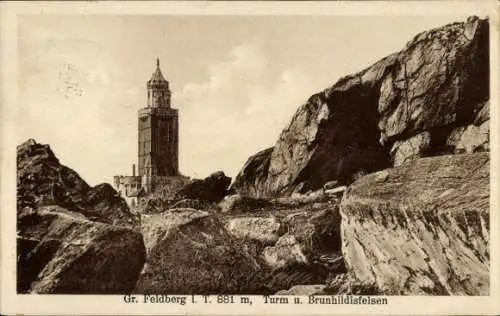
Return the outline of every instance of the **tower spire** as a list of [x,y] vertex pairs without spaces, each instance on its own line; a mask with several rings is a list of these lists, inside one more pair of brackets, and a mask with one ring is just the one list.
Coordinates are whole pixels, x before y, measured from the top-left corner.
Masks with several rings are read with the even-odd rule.
[[157,69],[158,68],[160,67],[160,62],[158,57],[156,60]]

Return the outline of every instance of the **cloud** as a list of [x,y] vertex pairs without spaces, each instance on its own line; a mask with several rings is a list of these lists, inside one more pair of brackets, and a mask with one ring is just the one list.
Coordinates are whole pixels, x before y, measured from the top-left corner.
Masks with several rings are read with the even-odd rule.
[[202,177],[217,170],[222,170],[234,177],[248,157],[260,150],[273,145],[282,129],[291,118],[296,109],[313,93],[318,89],[311,77],[304,71],[298,68],[289,69],[269,70],[272,66],[260,46],[244,44],[232,48],[223,60],[213,62],[207,65],[208,75],[206,81],[199,83],[187,83],[174,103],[179,105],[180,113],[181,169],[189,176]]
[[[225,60],[213,62],[207,65],[209,76],[206,82],[198,83],[189,83],[184,86],[181,93],[181,102],[183,102],[183,107],[196,107],[197,102],[203,97],[211,108],[219,108],[224,107],[229,110],[242,106],[246,105],[249,97],[249,92],[248,87],[258,85],[260,80],[264,77],[267,60],[258,46],[246,45],[241,45],[233,48],[227,55]],[[242,103],[236,104],[235,101],[240,101],[244,99]]]
[[[35,66],[24,68],[21,77],[24,82],[20,91],[19,123],[18,144],[33,136],[38,142],[50,144],[61,162],[75,169],[86,180],[91,184],[109,180],[114,173],[108,169],[122,160],[123,152],[130,152],[129,145],[123,142],[123,126],[120,126],[119,119],[113,119],[117,113],[117,105],[123,104],[115,100],[110,92],[114,90],[109,68],[102,58],[102,47],[90,42],[83,44],[81,42],[63,41],[50,46],[42,46],[37,51],[38,59],[28,58],[26,59]],[[135,138],[135,129],[130,128],[131,138]],[[133,118],[136,114],[134,108],[129,115]],[[126,157],[126,164],[130,165],[130,158]],[[78,50],[79,54],[71,53]]]

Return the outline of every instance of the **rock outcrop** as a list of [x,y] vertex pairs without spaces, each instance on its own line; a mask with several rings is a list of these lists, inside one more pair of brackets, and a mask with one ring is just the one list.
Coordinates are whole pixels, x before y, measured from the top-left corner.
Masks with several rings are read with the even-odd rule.
[[372,172],[422,157],[440,155],[461,151],[475,151],[488,150],[489,120],[489,34],[488,21],[471,16],[466,22],[454,23],[419,34],[401,51],[383,59],[361,72],[344,77],[331,87],[310,97],[308,101],[299,108],[288,125],[282,132],[274,147],[262,151],[250,158],[236,178],[232,188],[241,194],[255,196],[276,196],[319,189],[326,181],[335,180],[341,184],[349,184],[361,174]]
[[161,214],[143,215],[141,219],[141,226],[147,250],[148,258],[135,289],[136,293],[221,294],[230,293],[234,294],[245,292],[248,287],[248,281],[260,268],[258,264],[224,228],[223,224],[214,216],[207,212],[191,209],[173,209]]
[[203,180],[199,179],[195,179],[191,181],[185,186],[176,193],[176,199],[197,199],[201,201],[208,202],[218,202],[222,200],[228,193],[228,188],[231,182],[231,178],[226,176],[221,170],[212,174]]
[[243,194],[257,197],[265,195],[263,191],[267,178],[271,159],[271,155],[274,150],[274,146],[261,151],[250,157],[246,162],[242,169],[237,176],[234,182],[231,186],[231,188],[235,188],[238,192],[242,192]]
[[17,204],[19,210],[26,206],[33,207],[48,205],[57,205],[68,210],[80,213],[89,219],[105,223],[123,225],[131,225],[133,218],[125,202],[109,184],[101,184],[91,188],[76,172],[60,163],[48,145],[39,144],[30,139],[17,147]]
[[25,207],[18,211],[17,264],[17,293],[69,294],[124,294],[132,291],[145,261],[145,250],[141,235],[137,232],[127,228],[90,221],[81,214],[69,211],[58,206],[46,206],[37,208]]
[[343,254],[348,269],[361,283],[374,285],[380,293],[402,295],[489,295],[489,267],[490,263],[489,238],[489,153],[475,153],[424,158],[409,162],[398,167],[377,172],[366,176],[353,183],[346,192],[341,203]]
[[142,237],[139,233],[129,228],[136,224],[125,202],[109,184],[102,184],[91,187],[73,170],[61,164],[48,145],[39,144],[31,139],[17,147],[17,285],[19,293],[97,294],[118,294],[129,293],[134,287],[145,261],[145,249]]

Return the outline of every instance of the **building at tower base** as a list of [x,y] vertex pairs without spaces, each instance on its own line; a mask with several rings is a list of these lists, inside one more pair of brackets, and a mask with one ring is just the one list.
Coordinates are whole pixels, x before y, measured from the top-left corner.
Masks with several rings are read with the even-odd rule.
[[182,175],[172,176],[157,176],[149,178],[134,176],[118,175],[114,177],[114,186],[120,196],[124,198],[128,205],[132,208],[138,207],[142,199],[156,190],[176,191],[181,188],[190,181],[190,178]]

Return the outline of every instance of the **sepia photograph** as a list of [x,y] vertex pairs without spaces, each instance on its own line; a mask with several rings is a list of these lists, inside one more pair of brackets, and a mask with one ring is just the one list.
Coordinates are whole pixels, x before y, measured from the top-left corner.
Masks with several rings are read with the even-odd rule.
[[15,295],[42,297],[46,294],[120,295],[120,303],[171,304],[250,304],[258,297],[264,305],[298,304],[314,306],[335,304],[389,305],[392,297],[454,296],[485,297],[492,295],[490,206],[490,127],[491,81],[491,48],[490,33],[499,16],[478,13],[337,15],[296,14],[169,14],[168,8],[161,14],[66,14],[43,12],[17,15],[15,30],[15,103],[2,104],[12,116],[2,116],[4,137],[9,137],[15,157],[3,170],[16,168],[10,237],[15,244],[12,255],[15,271]]

